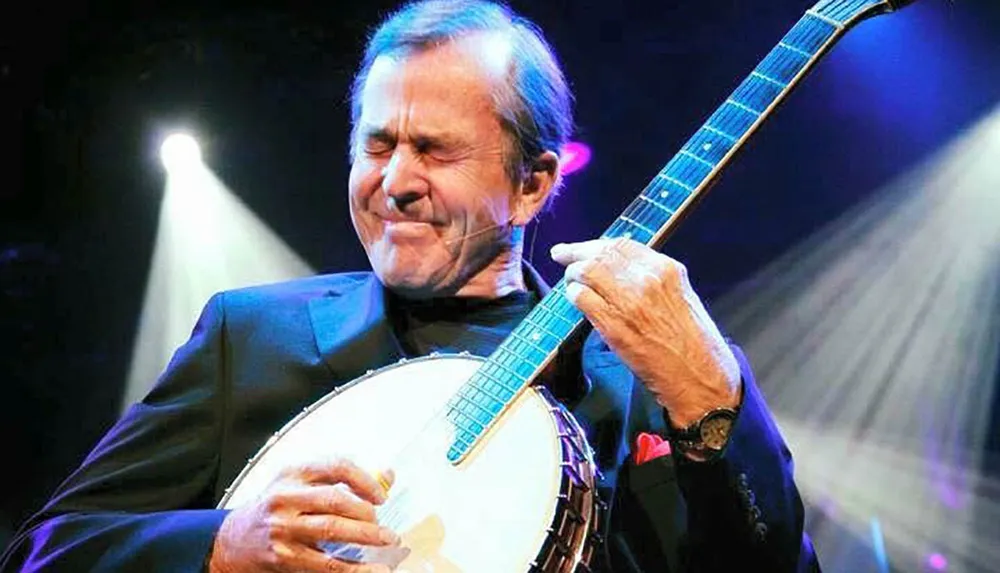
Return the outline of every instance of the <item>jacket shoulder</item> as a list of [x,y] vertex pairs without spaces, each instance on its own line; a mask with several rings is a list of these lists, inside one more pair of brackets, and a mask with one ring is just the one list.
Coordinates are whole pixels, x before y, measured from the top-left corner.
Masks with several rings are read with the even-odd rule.
[[284,308],[306,306],[311,299],[351,290],[371,279],[372,272],[349,272],[318,275],[274,283],[244,287],[220,292],[213,297],[220,299],[227,315],[249,311],[258,312],[264,309]]

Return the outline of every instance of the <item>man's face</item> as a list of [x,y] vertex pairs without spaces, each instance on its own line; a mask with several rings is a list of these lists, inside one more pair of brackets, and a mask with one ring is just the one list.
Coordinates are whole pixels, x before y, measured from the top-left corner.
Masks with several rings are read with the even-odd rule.
[[355,153],[349,181],[349,199],[353,224],[377,275],[389,287],[412,296],[457,293],[471,276],[510,253],[510,222],[523,224],[517,212],[518,188],[504,170],[505,135],[496,116],[491,92],[498,72],[462,44],[449,44],[400,59],[381,57],[375,61],[362,92]]

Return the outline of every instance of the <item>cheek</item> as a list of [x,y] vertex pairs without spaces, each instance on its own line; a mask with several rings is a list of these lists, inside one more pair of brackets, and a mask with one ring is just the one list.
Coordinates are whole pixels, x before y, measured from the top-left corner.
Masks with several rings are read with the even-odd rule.
[[348,201],[351,215],[357,227],[360,219],[369,219],[370,203],[378,188],[379,183],[377,175],[377,167],[372,165],[368,162],[353,165],[349,176],[348,187]]
[[[511,208],[510,196],[513,192],[500,182],[487,182],[485,186],[483,179],[461,177],[448,186],[439,186],[439,198],[443,209],[450,214],[453,222],[469,231],[474,231],[490,225],[502,225],[509,219]],[[454,193],[445,193],[446,190],[454,190]]]

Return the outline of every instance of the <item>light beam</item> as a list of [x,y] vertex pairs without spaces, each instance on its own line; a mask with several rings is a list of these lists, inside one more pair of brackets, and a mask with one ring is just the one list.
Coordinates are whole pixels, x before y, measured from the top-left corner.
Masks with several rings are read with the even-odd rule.
[[313,270],[262,221],[201,162],[197,144],[191,136],[181,134],[168,137],[161,149],[164,162],[168,169],[166,187],[161,208],[154,251],[122,406],[127,407],[144,396],[166,366],[175,349],[187,340],[200,311],[211,296],[217,292],[251,285],[275,282],[313,274]]
[[1000,361],[1000,116],[999,108],[921,166],[895,181],[713,305],[720,322],[745,348],[796,457],[798,482],[807,499],[814,501],[813,521],[827,525],[812,530],[825,570],[855,570],[847,558],[823,553],[825,547],[838,546],[840,534],[869,540],[869,519],[876,516],[892,567],[914,572],[926,567],[928,554],[938,554],[948,566],[961,571],[991,571],[1000,560],[1000,485],[983,473],[984,451]]

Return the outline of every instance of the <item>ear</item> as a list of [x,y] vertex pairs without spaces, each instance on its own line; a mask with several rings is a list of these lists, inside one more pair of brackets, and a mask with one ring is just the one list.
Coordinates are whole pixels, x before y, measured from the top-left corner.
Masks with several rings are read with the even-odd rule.
[[516,226],[525,226],[543,209],[551,193],[557,189],[560,182],[559,157],[555,152],[547,151],[539,155],[532,163],[531,169],[520,184],[520,188],[514,199],[512,224]]

